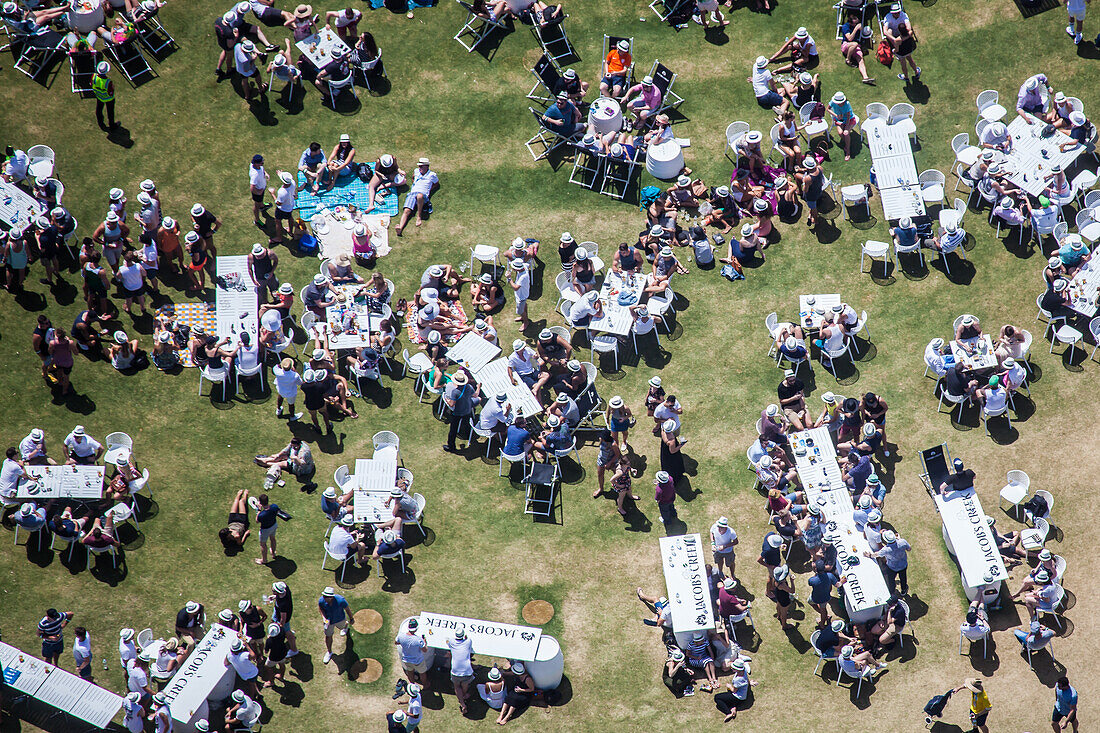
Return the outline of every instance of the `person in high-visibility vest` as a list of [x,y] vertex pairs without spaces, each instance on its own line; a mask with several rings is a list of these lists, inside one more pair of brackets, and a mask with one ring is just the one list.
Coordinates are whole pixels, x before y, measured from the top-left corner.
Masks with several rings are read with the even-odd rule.
[[[99,126],[104,129],[116,129],[118,126],[115,120],[114,110],[115,106],[115,99],[113,82],[107,76],[110,69],[108,62],[104,61],[99,63],[93,76],[91,86],[96,99],[96,115]],[[106,107],[108,125],[104,125],[103,113]]]

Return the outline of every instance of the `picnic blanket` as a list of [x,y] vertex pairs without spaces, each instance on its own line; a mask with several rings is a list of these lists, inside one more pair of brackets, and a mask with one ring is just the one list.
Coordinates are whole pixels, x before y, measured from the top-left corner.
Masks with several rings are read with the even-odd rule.
[[[178,325],[188,325],[192,330],[197,326],[201,327],[207,333],[212,334],[216,333],[217,325],[216,313],[211,304],[200,302],[195,303],[180,303],[174,304],[175,313],[174,317]],[[180,358],[180,366],[191,367],[197,366],[192,362],[188,349],[176,350]]]
[[[335,186],[327,192],[320,188],[316,196],[307,188],[304,176],[300,171],[297,175],[298,186],[295,204],[302,220],[307,222],[324,207],[333,208],[339,205],[346,206],[353,204],[361,210],[365,207],[369,199],[368,182],[364,182],[358,175],[349,175],[338,178]],[[376,195],[375,205],[370,214],[385,214],[392,217],[399,213],[399,196],[391,190],[381,199]],[[373,171],[374,163],[367,163],[368,167]]]
[[[417,326],[417,309],[410,304],[406,311],[405,320],[406,332],[411,343],[421,344],[426,343],[424,339],[419,338]],[[461,319],[466,320],[468,319],[460,302],[454,301],[448,304],[452,311]],[[461,337],[458,335],[445,335],[442,340],[445,344],[454,344]]]
[[433,7],[437,4],[437,0],[370,0],[370,5],[372,9],[378,9],[384,7],[398,8],[404,6],[410,10],[414,8],[425,7]]

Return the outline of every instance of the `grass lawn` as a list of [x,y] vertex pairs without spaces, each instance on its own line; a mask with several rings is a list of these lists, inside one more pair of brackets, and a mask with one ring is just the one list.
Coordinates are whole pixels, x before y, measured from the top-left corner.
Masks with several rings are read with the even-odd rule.
[[[837,217],[814,237],[802,223],[780,226],[782,239],[744,282],[728,283],[709,270],[678,277],[676,332],[663,345],[597,380],[604,400],[620,393],[638,412],[648,378],[657,371],[684,405],[689,476],[680,486],[679,514],[690,531],[703,533],[720,514],[730,517],[742,539],[738,573],[756,604],[755,705],[737,717],[739,730],[920,730],[923,702],[969,676],[986,676],[996,730],[1038,730],[1047,725],[1055,679],[1066,669],[1081,695],[1083,729],[1095,724],[1100,686],[1087,672],[1099,608],[1087,578],[1098,568],[1084,541],[1097,500],[1083,479],[1100,469],[1093,388],[1097,365],[1048,354],[1033,314],[1043,256],[999,242],[980,214],[967,214],[969,267],[873,278],[858,272],[860,242],[888,238],[877,197],[871,204],[874,222],[854,226]],[[593,500],[595,450],[586,446],[564,489],[557,524],[534,523],[522,513],[522,490],[497,476],[477,451],[458,456],[440,451],[446,430],[416,398],[410,380],[390,379],[358,404],[362,419],[339,422],[334,437],[298,432],[313,443],[322,489],[336,467],[370,455],[372,433],[385,428],[400,434],[404,461],[427,500],[428,540],[411,548],[408,576],[384,582],[372,571],[345,591],[354,609],[373,608],[384,616],[379,633],[351,635],[350,653],[322,666],[323,640],[311,606],[333,573],[320,570],[324,529],[316,495],[302,494],[293,481],[270,493],[295,519],[279,529],[279,560],[266,569],[254,565],[255,538],[238,557],[226,557],[215,535],[238,488],[260,489],[263,476],[250,457],[282,448],[289,434],[268,396],[223,404],[196,395],[196,372],[169,377],[152,369],[124,377],[102,361],[79,360],[73,375],[78,398],[57,400],[41,383],[29,336],[40,312],[67,327],[83,305],[76,275],[51,293],[34,266],[24,295],[0,297],[0,436],[10,446],[39,425],[54,450],[77,422],[98,439],[117,429],[134,436],[138,459],[150,468],[157,512],[142,522],[144,544],[127,552],[124,574],[93,573],[8,544],[0,556],[3,639],[34,653],[34,626],[47,606],[74,611],[112,667],[103,683],[120,690],[114,635],[124,626],[170,634],[173,614],[189,599],[202,600],[210,613],[265,594],[274,579],[286,579],[299,602],[296,627],[303,652],[285,690],[265,695],[274,731],[329,729],[363,719],[376,731],[400,670],[391,640],[401,618],[427,610],[517,623],[527,600],[548,599],[557,612],[546,628],[563,644],[568,682],[563,706],[529,711],[509,726],[521,730],[668,730],[687,721],[717,730],[721,719],[706,695],[673,702],[658,679],[665,654],[633,590],[661,591],[657,512],[648,490],[658,462],[658,443],[643,429],[632,436],[641,502],[625,524],[608,500]],[[490,63],[451,40],[465,15],[453,2],[417,11],[414,20],[383,10],[368,13],[360,27],[376,33],[393,87],[384,97],[360,93],[357,114],[333,113],[310,88],[303,109],[287,110],[272,92],[269,107],[252,110],[212,73],[217,51],[210,25],[224,5],[201,0],[165,6],[161,18],[182,47],[156,68],[159,78],[133,91],[118,78],[118,118],[129,134],[110,140],[95,126],[92,103],[69,94],[66,68],[48,91],[7,69],[0,87],[0,131],[17,148],[45,142],[56,151],[67,204],[87,235],[105,210],[108,188],[122,186],[134,203],[140,179],[156,180],[166,213],[185,220],[191,204],[200,200],[226,223],[217,239],[219,254],[243,254],[262,236],[250,223],[246,168],[252,153],[264,153],[269,172],[292,167],[312,139],[329,150],[343,131],[351,134],[364,161],[393,152],[405,169],[426,154],[443,182],[429,223],[390,241],[394,250],[377,265],[407,298],[427,264],[465,261],[478,242],[503,246],[518,234],[543,240],[543,295],[530,303],[534,328],[562,322],[553,312],[554,243],[563,229],[600,244],[604,254],[642,228],[638,208],[568,185],[568,171],[533,162],[521,143],[533,133],[525,95],[537,46],[523,27],[505,38]],[[763,593],[764,573],[753,561],[767,521],[743,457],[759,410],[774,399],[779,374],[766,356],[765,314],[791,317],[801,292],[836,292],[868,315],[873,347],[841,387],[816,363],[811,405],[826,388],[848,396],[873,389],[889,401],[892,456],[880,471],[891,490],[885,517],[912,545],[910,580],[919,638],[863,696],[815,678],[808,643],[814,620],[796,616],[798,631],[783,634]],[[640,3],[572,0],[566,29],[583,60],[575,64],[582,78],[598,84],[602,33],[633,36],[641,73],[657,58],[680,75],[675,88],[686,100],[676,135],[692,139],[686,163],[711,186],[727,180],[733,166],[722,156],[725,126],[740,119],[767,133],[772,117],[756,106],[745,78],[756,55],[769,55],[801,24],[819,41],[824,96],[844,89],[859,113],[871,101],[915,103],[919,169],[951,170],[950,137],[974,129],[976,93],[997,88],[1008,107],[1022,79],[1040,71],[1089,110],[1100,109],[1094,48],[1088,40],[1076,54],[1059,7],[1025,20],[1013,1],[906,4],[918,34],[921,84],[905,90],[892,72],[871,61],[878,87],[864,86],[838,55],[829,3],[784,2],[769,17],[738,7],[725,34],[704,36],[695,24],[676,34]],[[1057,668],[1042,660],[1031,673],[1010,634],[1024,610],[1010,606],[994,617],[996,649],[986,661],[959,656],[956,631],[966,605],[956,567],[945,549],[932,503],[920,485],[918,450],[946,441],[975,470],[986,511],[1013,525],[995,506],[1005,471],[1019,467],[1057,498],[1053,514],[1066,539],[1050,546],[1069,561],[1068,588],[1077,598],[1067,638],[1056,639]],[[937,413],[932,381],[921,376],[923,346],[965,311],[978,315],[989,332],[1009,322],[1032,329],[1038,376],[1010,431],[988,438],[972,413],[962,426]],[[424,730],[484,730],[493,718],[464,720],[450,691],[427,697]],[[868,180],[869,152],[845,164],[836,147],[825,169],[845,184]],[[316,271],[317,261],[280,249],[280,275],[300,289]],[[943,731],[967,730],[965,700],[952,701]],[[150,347],[151,320],[124,316],[121,324]],[[516,336],[509,305],[497,322],[504,344]],[[381,679],[365,683],[368,657],[382,663]],[[806,568],[797,567],[796,587],[805,596]],[[30,724],[7,721],[0,730],[33,730]],[[165,291],[183,302],[177,282]]]

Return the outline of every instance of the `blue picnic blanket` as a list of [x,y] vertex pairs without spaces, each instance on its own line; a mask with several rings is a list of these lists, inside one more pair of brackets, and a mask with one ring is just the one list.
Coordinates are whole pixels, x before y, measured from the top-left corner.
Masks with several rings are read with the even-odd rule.
[[[302,219],[308,222],[311,217],[325,207],[347,206],[352,203],[361,210],[366,206],[368,199],[368,184],[355,175],[349,175],[339,178],[334,188],[327,192],[320,188],[316,196],[307,188],[303,174],[298,172],[298,190],[296,196],[296,206]],[[369,213],[384,214],[394,217],[399,213],[399,196],[391,191],[380,201],[376,195],[375,208]],[[373,170],[373,163],[366,164]]]
[[[432,7],[437,4],[437,0],[405,0],[409,9],[420,7]],[[387,0],[370,0],[371,9],[378,9],[387,5]],[[395,5],[399,4],[399,0],[388,0],[390,5]]]

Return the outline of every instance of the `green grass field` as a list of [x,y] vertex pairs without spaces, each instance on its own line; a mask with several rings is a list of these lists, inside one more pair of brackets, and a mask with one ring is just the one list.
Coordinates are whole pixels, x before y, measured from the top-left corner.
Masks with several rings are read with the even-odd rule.
[[[1093,389],[1098,365],[1048,354],[1033,314],[1043,256],[998,241],[979,213],[967,214],[969,268],[872,278],[858,271],[860,242],[888,237],[876,197],[872,223],[854,226],[837,217],[814,237],[802,223],[784,226],[764,265],[736,284],[697,269],[676,280],[678,323],[663,352],[649,352],[596,382],[603,399],[618,393],[639,411],[647,379],[657,371],[684,405],[689,476],[680,487],[679,512],[689,531],[704,532],[721,513],[730,517],[742,539],[738,574],[756,603],[757,636],[751,646],[757,700],[734,724],[744,730],[921,730],[923,702],[969,676],[986,676],[996,730],[1039,730],[1047,725],[1054,681],[1065,669],[1081,694],[1083,730],[1095,725],[1100,684],[1088,674],[1098,606],[1089,577],[1097,564],[1086,543],[1096,502],[1086,480],[1100,468]],[[74,611],[92,635],[95,653],[114,661],[115,633],[124,626],[170,634],[173,614],[189,599],[201,600],[211,612],[266,593],[273,579],[286,579],[299,601],[296,626],[303,654],[286,688],[264,696],[273,732],[361,725],[377,731],[400,667],[391,640],[401,618],[426,610],[519,623],[521,605],[534,598],[549,600],[558,612],[546,628],[563,643],[568,684],[563,706],[532,709],[509,726],[521,730],[669,730],[685,724],[718,730],[721,719],[706,694],[675,702],[658,680],[664,652],[633,589],[662,590],[657,540],[663,530],[648,488],[658,462],[658,443],[644,429],[632,435],[642,501],[627,523],[607,499],[593,500],[595,450],[587,446],[564,488],[556,523],[536,523],[522,513],[523,490],[492,474],[496,462],[441,452],[446,428],[412,392],[412,380],[384,378],[382,388],[356,404],[362,416],[313,444],[322,489],[336,467],[370,455],[372,433],[385,428],[401,435],[403,459],[428,502],[429,541],[411,548],[409,575],[386,583],[371,572],[345,591],[354,609],[375,608],[385,620],[377,635],[352,634],[352,652],[322,666],[323,641],[312,603],[333,573],[320,570],[324,529],[318,496],[301,493],[294,481],[270,493],[295,518],[279,530],[279,560],[267,569],[254,565],[255,537],[238,557],[226,557],[216,537],[234,492],[259,489],[264,476],[250,458],[282,448],[289,435],[268,397],[222,403],[196,395],[197,373],[120,375],[102,361],[79,360],[72,376],[78,398],[54,399],[41,382],[29,338],[39,312],[68,327],[83,305],[77,275],[51,293],[34,266],[24,295],[0,297],[0,389],[4,446],[42,426],[54,450],[77,422],[99,439],[117,429],[134,436],[138,460],[150,469],[157,512],[142,522],[143,544],[126,552],[124,574],[96,573],[8,544],[0,554],[3,639],[34,653],[34,625],[48,606]],[[6,67],[0,87],[0,131],[17,148],[44,142],[56,150],[66,203],[89,235],[114,185],[134,200],[140,179],[156,180],[166,213],[181,219],[196,200],[223,218],[219,254],[242,254],[264,236],[251,225],[246,169],[252,153],[264,153],[268,170],[291,167],[312,139],[329,149],[343,131],[351,134],[364,161],[390,151],[406,168],[426,154],[443,181],[430,222],[398,239],[378,267],[407,298],[428,263],[464,261],[478,242],[502,246],[519,234],[544,241],[542,295],[530,305],[535,325],[561,323],[553,310],[554,241],[563,229],[600,244],[604,253],[642,228],[638,208],[569,185],[568,170],[533,162],[522,144],[533,132],[526,98],[537,48],[525,27],[504,38],[490,63],[451,40],[464,17],[455,3],[417,10],[414,21],[385,10],[365,12],[364,23],[381,45],[393,90],[381,97],[360,92],[356,114],[333,113],[310,87],[302,110],[286,110],[272,92],[269,107],[252,109],[212,72],[217,53],[210,23],[224,7],[203,0],[164,7],[161,18],[182,47],[155,68],[160,77],[133,91],[118,76],[118,118],[129,134],[109,140],[95,125],[92,103],[70,95],[66,67],[47,90]],[[873,390],[890,402],[892,457],[880,470],[891,489],[885,518],[913,545],[910,577],[919,641],[862,697],[812,676],[812,616],[784,635],[763,595],[764,573],[753,561],[768,520],[743,458],[759,410],[774,399],[779,373],[768,358],[764,315],[792,316],[803,292],[836,292],[868,315],[873,348],[857,362],[858,380],[840,386],[816,363],[811,405],[826,388],[847,395]],[[1008,105],[1022,79],[1043,70],[1056,88],[1100,109],[1093,46],[1087,40],[1078,53],[1063,31],[1066,13],[1059,6],[1026,20],[1010,0],[906,3],[918,34],[922,84],[906,90],[891,71],[871,62],[879,86],[865,87],[838,54],[829,2],[784,2],[769,17],[738,7],[725,34],[705,37],[695,24],[678,33],[659,23],[643,3],[572,0],[567,30],[582,59],[574,65],[585,80],[598,82],[602,33],[633,36],[640,70],[657,58],[679,74],[675,89],[686,99],[675,133],[692,139],[686,163],[711,186],[727,180],[733,166],[722,156],[726,124],[741,119],[766,132],[772,118],[755,104],[745,78],[756,55],[770,55],[800,24],[808,27],[820,46],[823,94],[844,90],[859,113],[869,101],[917,105],[918,169],[951,170],[951,136],[974,128],[976,93],[997,88]],[[944,547],[935,511],[919,480],[919,450],[945,441],[979,473],[978,490],[991,514],[1006,470],[1020,468],[1056,497],[1054,516],[1066,539],[1050,546],[1070,563],[1066,586],[1077,598],[1070,631],[1054,642],[1058,668],[1043,660],[1031,673],[1009,631],[1026,612],[1011,606],[994,617],[996,649],[986,661],[957,655],[957,630],[965,605],[956,567]],[[1022,400],[1011,430],[988,438],[972,412],[963,426],[937,414],[932,380],[921,377],[923,346],[963,312],[975,313],[990,331],[1012,322],[1035,333],[1033,401]],[[423,731],[485,730],[494,717],[462,718],[450,691],[427,698]],[[844,184],[868,180],[869,152],[846,164],[836,147],[825,169]],[[317,261],[280,250],[280,275],[300,288],[316,270]],[[964,701],[956,699],[939,731],[969,730]],[[122,325],[150,347],[151,320],[122,315]],[[368,656],[384,667],[379,682],[357,681]],[[509,305],[498,321],[503,343],[515,337]],[[103,684],[122,689],[114,662]],[[8,720],[0,730],[34,730],[33,725]],[[795,585],[805,595],[805,567]]]

